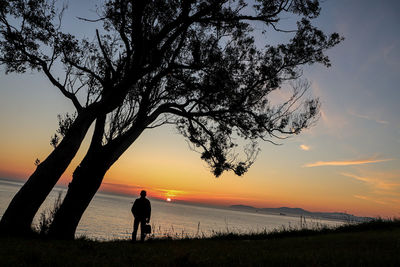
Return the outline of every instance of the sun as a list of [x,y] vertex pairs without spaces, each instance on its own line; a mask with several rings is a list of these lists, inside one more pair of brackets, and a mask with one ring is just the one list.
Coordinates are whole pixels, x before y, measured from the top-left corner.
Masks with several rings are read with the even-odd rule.
[[167,198],[166,200],[167,202],[171,202],[172,201],[171,198]]

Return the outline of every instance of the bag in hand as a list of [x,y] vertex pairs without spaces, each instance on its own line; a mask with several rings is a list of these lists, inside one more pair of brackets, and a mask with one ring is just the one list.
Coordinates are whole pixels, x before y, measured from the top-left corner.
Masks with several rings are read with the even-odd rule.
[[151,232],[151,225],[147,224],[145,226],[144,224],[144,229],[143,229],[145,234],[150,234]]

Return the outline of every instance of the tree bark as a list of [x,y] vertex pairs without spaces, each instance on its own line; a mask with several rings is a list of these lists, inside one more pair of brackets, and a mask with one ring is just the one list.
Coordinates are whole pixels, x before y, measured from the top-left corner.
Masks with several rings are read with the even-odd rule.
[[[105,164],[104,166],[105,158],[97,153],[91,153],[86,155],[84,159],[74,172],[72,181],[69,185],[67,193],[59,209],[56,213],[48,233],[50,237],[61,239],[74,239],[76,229],[82,216],[101,184],[104,176],[108,169]],[[99,165],[100,162],[103,165]]]
[[76,154],[87,132],[95,117],[91,112],[87,112],[79,114],[60,143],[45,160],[41,163],[14,197],[2,217],[0,224],[0,233],[8,235],[25,235],[31,232],[31,225],[34,217],[41,205],[49,194]]
[[[140,125],[139,127],[135,127],[123,135],[104,146],[98,145],[92,143],[87,153],[81,163],[74,172],[72,181],[69,186],[67,194],[62,204],[56,213],[49,230],[49,236],[53,238],[62,239],[73,239],[75,235],[76,229],[83,214],[92,199],[99,188],[107,171],[129,147],[140,135],[144,130],[146,126]],[[92,141],[96,140],[96,128]],[[96,126],[97,129],[97,121]]]

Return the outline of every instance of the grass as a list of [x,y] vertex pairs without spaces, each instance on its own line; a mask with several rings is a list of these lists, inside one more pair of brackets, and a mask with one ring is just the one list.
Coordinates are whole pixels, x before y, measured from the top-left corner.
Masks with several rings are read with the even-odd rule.
[[4,237],[0,239],[0,266],[7,266],[268,266],[400,266],[400,220],[378,220],[355,225],[346,225],[333,229],[322,227],[314,230],[302,229],[289,229],[278,231],[259,233],[236,234],[228,233],[218,233],[209,238],[188,238],[180,240],[162,239],[152,239],[144,243],[131,243],[127,241],[115,241],[101,242],[85,239],[78,239],[73,241],[51,240],[37,238],[25,239]]

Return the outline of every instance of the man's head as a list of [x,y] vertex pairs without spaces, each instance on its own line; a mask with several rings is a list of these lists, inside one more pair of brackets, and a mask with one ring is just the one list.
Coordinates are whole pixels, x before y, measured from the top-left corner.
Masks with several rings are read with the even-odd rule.
[[143,189],[140,193],[141,198],[142,197],[146,197],[146,191],[144,190]]

